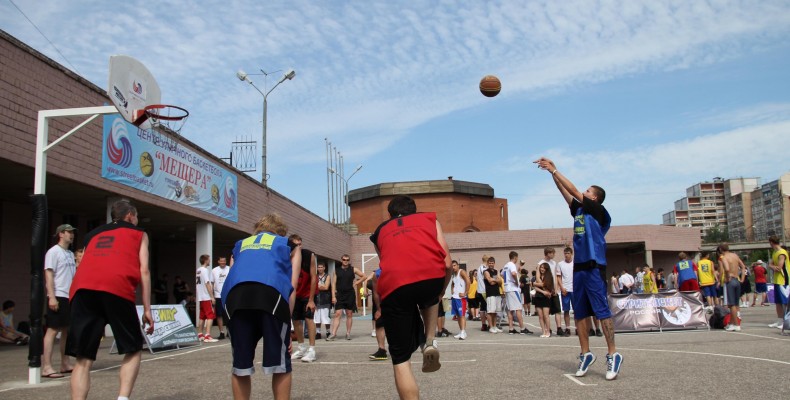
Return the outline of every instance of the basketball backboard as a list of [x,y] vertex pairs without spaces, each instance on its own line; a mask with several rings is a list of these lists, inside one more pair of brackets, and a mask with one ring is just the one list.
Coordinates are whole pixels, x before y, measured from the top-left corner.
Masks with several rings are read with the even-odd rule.
[[146,106],[161,103],[161,94],[160,87],[151,73],[141,62],[129,56],[123,55],[114,55],[110,57],[109,72],[108,95],[124,119],[133,124],[144,114]]

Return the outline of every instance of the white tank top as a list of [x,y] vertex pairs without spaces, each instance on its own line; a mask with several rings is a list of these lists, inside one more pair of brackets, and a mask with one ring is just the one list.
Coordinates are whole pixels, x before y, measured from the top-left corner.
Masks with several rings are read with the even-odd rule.
[[453,275],[452,277],[453,289],[452,298],[460,299],[460,293],[466,293],[466,282],[460,275],[460,269],[458,273]]

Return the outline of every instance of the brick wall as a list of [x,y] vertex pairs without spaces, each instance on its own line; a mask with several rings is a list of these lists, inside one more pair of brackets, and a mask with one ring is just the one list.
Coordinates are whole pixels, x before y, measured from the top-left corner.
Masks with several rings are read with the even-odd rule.
[[[507,199],[451,193],[438,193],[436,194],[416,194],[410,195],[415,201],[418,211],[431,211],[436,212],[444,232],[464,232],[471,229],[479,231],[505,231],[509,230],[508,219],[508,208]],[[351,223],[356,224],[360,233],[372,233],[382,221],[389,219],[387,207],[393,196],[383,196],[351,203]]]

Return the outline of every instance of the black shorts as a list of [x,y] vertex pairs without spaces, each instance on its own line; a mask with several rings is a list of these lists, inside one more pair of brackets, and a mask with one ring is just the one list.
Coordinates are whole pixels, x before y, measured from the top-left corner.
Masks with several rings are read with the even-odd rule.
[[524,290],[526,291],[522,291],[522,295],[523,301],[525,305],[530,304],[531,304],[532,301],[530,291],[528,290]]
[[477,292],[476,298],[478,302],[480,311],[484,313],[486,313],[487,309],[487,305],[484,294],[478,293]]
[[64,297],[56,297],[58,304],[58,311],[56,312],[47,307],[46,312],[46,322],[48,327],[55,329],[68,328],[70,324],[71,313],[70,308],[69,299]]
[[335,310],[349,310],[353,312],[357,312],[356,301],[356,297],[354,291],[345,291],[344,292],[338,291],[336,295],[336,302],[334,306]]
[[215,311],[216,317],[219,322],[220,318],[224,325],[228,325],[228,316],[221,298],[217,297],[216,299],[215,297]]
[[254,374],[254,355],[259,342],[263,339],[262,367],[265,374],[275,374],[288,373],[292,372],[291,358],[288,350],[291,340],[289,325],[268,312],[261,310],[240,309],[235,311],[228,325],[231,341],[232,359],[232,374],[238,376],[248,376]]
[[292,315],[292,320],[297,321],[303,321],[306,319],[314,319],[314,312],[311,310],[307,310],[307,305],[309,301],[309,298],[296,298],[294,303],[294,307]]
[[65,353],[70,356],[95,360],[98,349],[107,323],[111,326],[119,354],[133,353],[142,350],[144,339],[142,335],[140,320],[138,316],[135,303],[128,300],[107,292],[81,289],[74,296],[71,303],[71,316],[72,324],[68,334]]
[[479,302],[477,298],[477,294],[476,293],[474,298],[467,298],[468,308],[473,309],[475,309],[479,307]]
[[417,282],[399,287],[387,296],[382,302],[381,307],[386,336],[393,365],[399,364],[408,361],[413,353],[421,344],[425,343],[425,328],[419,311],[437,304],[440,295],[444,289],[444,278],[437,278]]
[[551,298],[549,306],[549,311],[550,315],[553,315],[561,312],[560,300],[558,295],[553,295]]

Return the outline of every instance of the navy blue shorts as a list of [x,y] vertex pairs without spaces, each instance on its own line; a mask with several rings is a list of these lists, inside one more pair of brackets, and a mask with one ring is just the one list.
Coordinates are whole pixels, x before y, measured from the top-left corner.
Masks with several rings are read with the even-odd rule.
[[260,310],[248,310],[242,309],[234,311],[232,318],[228,322],[228,330],[230,334],[233,360],[232,373],[237,376],[248,376],[254,374],[254,355],[259,340],[263,339],[263,370],[265,374],[288,373],[292,372],[291,359],[288,349],[290,342],[290,324],[282,322],[270,313]]
[[701,289],[703,296],[708,297],[717,297],[717,290],[715,285],[710,285],[706,286],[702,286]]
[[765,283],[755,283],[755,292],[758,293],[766,293],[767,291],[767,284]]
[[573,276],[573,295],[574,319],[579,320],[594,316],[600,320],[610,318],[612,315],[608,304],[606,284],[602,278],[598,268],[594,268],[588,270],[574,271]]

